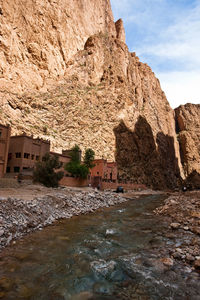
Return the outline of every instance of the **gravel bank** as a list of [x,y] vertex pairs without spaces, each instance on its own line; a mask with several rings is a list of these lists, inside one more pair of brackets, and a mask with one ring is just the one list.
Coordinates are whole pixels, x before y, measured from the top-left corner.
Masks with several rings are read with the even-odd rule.
[[[169,231],[166,236],[171,240],[169,252],[171,259],[180,260],[185,264],[200,272],[200,191],[193,191],[195,192],[177,193],[172,195],[165,200],[165,204],[155,210],[156,214],[165,216],[169,218]],[[176,237],[178,236],[178,242]]]
[[10,244],[11,241],[19,238],[28,233],[36,230],[40,230],[45,226],[52,224],[56,220],[64,218],[69,218],[73,216],[93,212],[100,207],[107,207],[124,202],[128,200],[115,193],[94,191],[85,191],[61,190],[54,191],[53,194],[38,196],[33,199],[18,199],[14,197],[0,197],[0,249]]

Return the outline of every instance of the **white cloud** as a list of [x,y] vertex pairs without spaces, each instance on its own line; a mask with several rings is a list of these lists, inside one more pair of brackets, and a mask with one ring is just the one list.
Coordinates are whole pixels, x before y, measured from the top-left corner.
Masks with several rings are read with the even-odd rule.
[[176,72],[162,73],[158,73],[157,76],[160,80],[161,86],[166,95],[168,100],[173,108],[175,108],[182,104],[189,103],[199,104],[200,102],[200,87],[199,89],[200,81],[200,73],[196,72],[192,72],[188,71],[189,72]]
[[138,55],[146,56],[150,55],[156,57],[153,59],[160,61],[161,58],[164,63],[166,59],[174,60],[174,64],[175,64],[177,68],[177,63],[182,64],[181,68],[188,69],[194,68],[196,69],[200,67],[200,28],[200,2],[196,7],[188,11],[186,16],[181,15],[181,20],[179,14],[177,17],[174,24],[169,26],[166,28],[161,28],[157,33],[157,40],[148,45],[146,44],[143,46],[138,48]]
[[161,82],[161,85],[172,107],[176,107],[187,102],[196,103],[200,103],[200,10],[200,0],[194,0],[187,1],[161,0],[111,0],[112,5],[115,17],[124,19],[125,27],[127,34],[127,40],[130,51],[135,51],[142,61],[147,62],[152,68]]

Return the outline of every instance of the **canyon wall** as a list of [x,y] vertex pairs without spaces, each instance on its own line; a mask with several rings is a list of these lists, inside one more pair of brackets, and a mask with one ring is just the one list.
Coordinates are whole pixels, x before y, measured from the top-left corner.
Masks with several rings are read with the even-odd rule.
[[63,148],[70,148],[76,143],[83,149],[90,147],[94,149],[97,158],[103,157],[112,160],[116,159],[119,170],[119,176],[156,188],[175,187],[178,183],[183,170],[180,161],[179,147],[176,137],[174,114],[160,86],[159,81],[148,65],[141,63],[135,53],[130,53],[125,43],[125,33],[122,19],[114,23],[109,0],[94,1],[74,0],[53,0],[31,1],[20,0],[5,1],[0,0],[0,21],[1,25],[0,48],[0,102],[1,106],[0,115],[0,123],[9,123],[12,127],[12,134],[17,134],[23,132],[51,140],[53,150],[59,151]]
[[200,174],[200,106],[198,103],[197,105],[189,103],[185,105],[182,105],[175,109],[176,118],[176,122],[178,137],[180,148],[181,159],[185,174],[188,175],[195,171]]
[[97,1],[93,0],[71,0],[8,0],[0,0],[0,82],[1,90],[7,90],[19,93],[29,90],[32,88],[40,89],[45,86],[45,82],[49,78],[57,80],[65,74],[67,68],[66,65],[71,56],[83,48],[88,37],[100,31],[107,32],[115,35],[116,31],[109,0],[101,0]]

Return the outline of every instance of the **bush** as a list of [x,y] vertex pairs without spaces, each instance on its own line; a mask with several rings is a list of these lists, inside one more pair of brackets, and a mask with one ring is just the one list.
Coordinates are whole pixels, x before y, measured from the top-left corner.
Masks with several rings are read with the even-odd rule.
[[85,155],[84,158],[84,162],[85,163],[81,164],[80,157],[80,151],[81,151],[78,145],[75,145],[72,149],[70,154],[71,160],[70,162],[65,165],[65,170],[75,177],[86,179],[89,173],[89,169],[95,166],[94,165],[92,162],[93,162],[95,153],[94,152],[92,149],[86,149]]
[[36,167],[33,174],[33,181],[35,182],[39,182],[43,184],[48,187],[58,187],[58,184],[60,180],[64,176],[64,172],[61,171],[55,172],[55,170],[60,168],[61,166],[61,164],[57,156],[52,156],[48,153],[46,153],[41,162],[37,162],[36,165]]

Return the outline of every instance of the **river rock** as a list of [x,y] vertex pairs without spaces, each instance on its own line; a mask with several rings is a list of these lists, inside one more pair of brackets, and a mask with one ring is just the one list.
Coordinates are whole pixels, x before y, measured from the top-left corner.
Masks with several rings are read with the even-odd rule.
[[176,229],[180,228],[180,225],[182,224],[178,223],[171,223],[170,226],[172,229]]
[[191,231],[194,233],[198,234],[199,236],[200,234],[200,227],[195,226],[197,227],[192,227]]
[[91,267],[96,274],[99,275],[103,276],[104,277],[109,277],[109,276],[114,270],[116,266],[116,262],[112,261],[107,262],[104,260],[97,260],[99,261],[94,261],[90,263]]
[[21,199],[16,199],[11,197],[3,198],[0,202],[1,223],[0,230],[0,248],[7,246],[13,239],[17,239],[29,232],[36,230],[42,230],[44,226],[50,225],[56,220],[64,218],[69,218],[73,216],[92,212],[101,207],[107,207],[127,201],[128,200],[111,192],[98,192],[100,191],[93,192],[69,191],[67,192],[63,193],[59,192],[53,195],[49,194],[50,195],[41,196],[29,201]]
[[174,262],[173,263],[173,259],[166,257],[168,258],[162,258],[161,261],[163,264],[170,267],[173,266]]
[[194,265],[195,269],[196,269],[200,270],[200,259],[196,260],[195,259]]
[[194,256],[190,255],[191,254],[186,254],[186,260],[190,262],[193,262],[195,260]]

